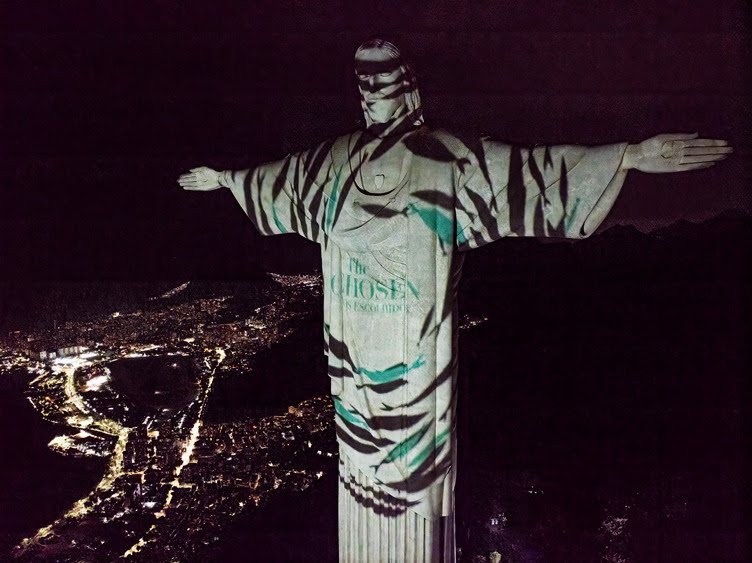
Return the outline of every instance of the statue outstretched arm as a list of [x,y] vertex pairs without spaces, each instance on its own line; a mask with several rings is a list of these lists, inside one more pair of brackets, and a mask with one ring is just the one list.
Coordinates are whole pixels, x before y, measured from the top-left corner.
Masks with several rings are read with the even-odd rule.
[[321,227],[325,198],[323,190],[328,178],[328,153],[325,147],[289,156],[281,160],[260,165],[250,169],[217,171],[205,166],[194,168],[179,177],[178,182],[183,189],[191,191],[212,191],[224,186],[229,189],[243,210],[256,226],[261,234],[268,235],[290,233],[296,233],[318,243],[325,235]]
[[[638,144],[628,144],[625,150],[619,169],[622,174],[631,169],[638,170],[649,173],[672,173],[707,168],[726,158],[733,150],[725,140],[701,139],[696,134],[662,134],[648,139]],[[611,186],[593,208],[582,227],[582,233],[592,233],[607,215],[618,192]]]
[[565,145],[528,149],[485,140],[468,154],[466,170],[460,181],[461,188],[458,192],[458,243],[461,248],[471,248],[508,236],[583,238],[593,233],[609,212],[620,191],[628,170],[639,170],[650,173],[669,173],[707,168],[726,158],[733,151],[724,140],[698,138],[698,134],[663,134],[648,139],[638,144],[623,143],[593,147]]
[[193,191],[212,191],[223,187],[227,188],[231,191],[243,210],[248,211],[247,191],[244,187],[246,182],[246,178],[252,170],[248,169],[235,171],[229,170],[217,171],[208,167],[202,166],[193,169],[179,177],[178,182],[184,190]]
[[236,171],[217,171],[211,168],[204,166],[200,166],[192,169],[179,177],[178,182],[183,189],[190,191],[212,191],[224,187],[229,188],[240,205],[245,210],[247,210],[246,192],[243,188],[245,178],[250,170]]
[[707,168],[726,158],[733,150],[725,140],[709,139],[700,139],[696,134],[662,134],[648,139],[638,144],[632,144],[628,145],[623,158],[621,168],[625,170],[634,169],[649,173],[672,173]]
[[628,143],[588,147],[573,145],[536,146],[532,149],[486,140],[467,155],[466,173],[460,177],[457,198],[458,245],[461,249],[472,248],[509,236],[547,238],[583,238],[591,235],[611,208],[621,189],[628,170],[621,167]]

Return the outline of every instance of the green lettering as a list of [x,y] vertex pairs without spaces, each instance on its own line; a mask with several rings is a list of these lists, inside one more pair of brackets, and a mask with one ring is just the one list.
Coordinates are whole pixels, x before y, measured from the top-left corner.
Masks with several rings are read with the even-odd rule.
[[376,298],[378,299],[387,298],[389,294],[388,289],[388,288],[384,286],[381,282],[377,282],[376,286],[376,290],[378,293]]
[[[362,297],[369,299],[372,299],[374,295],[374,290],[375,292],[372,282],[369,280],[361,280],[359,286],[360,292]],[[363,284],[368,282],[368,286],[370,290],[370,295],[366,298],[366,294],[363,290]]]

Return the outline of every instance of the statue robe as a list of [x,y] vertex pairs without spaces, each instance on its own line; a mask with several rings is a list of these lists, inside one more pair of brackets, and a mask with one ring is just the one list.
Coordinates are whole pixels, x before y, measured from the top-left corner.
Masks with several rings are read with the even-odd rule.
[[[455,421],[457,361],[457,322],[456,291],[465,251],[504,237],[519,236],[582,238],[592,233],[612,206],[626,174],[619,169],[626,145],[519,148],[484,139],[468,139],[422,126],[400,137],[368,141],[361,131],[322,143],[315,148],[247,171],[222,173],[221,183],[230,187],[244,210],[262,234],[296,233],[320,244],[324,285],[324,339],[335,409],[342,486],[363,506],[379,515],[395,517],[409,510],[429,519],[453,514],[456,443]],[[389,162],[387,193],[380,193],[370,165],[364,165],[366,150],[374,163]]]

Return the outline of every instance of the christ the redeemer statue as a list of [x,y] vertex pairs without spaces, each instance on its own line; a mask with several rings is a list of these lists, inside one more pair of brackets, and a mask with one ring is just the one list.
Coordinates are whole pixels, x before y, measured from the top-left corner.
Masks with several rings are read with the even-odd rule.
[[613,205],[629,169],[658,173],[708,168],[732,151],[725,141],[698,139],[696,135],[660,135],[635,145],[624,143],[595,147],[570,145],[521,148],[485,139],[470,139],[425,127],[415,77],[393,44],[377,39],[359,46],[355,58],[356,74],[367,127],[283,159],[246,170],[218,172],[202,166],[180,176],[179,185],[188,190],[207,191],[227,186],[261,234],[296,233],[320,244],[324,282],[324,337],[339,446],[339,561],[455,561],[454,492],[456,469],[457,331],[456,291],[465,251],[508,236],[583,238],[593,233]]

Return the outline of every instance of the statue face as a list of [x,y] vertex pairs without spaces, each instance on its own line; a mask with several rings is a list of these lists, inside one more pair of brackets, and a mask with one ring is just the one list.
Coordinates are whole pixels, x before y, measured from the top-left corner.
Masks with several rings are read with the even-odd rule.
[[356,55],[356,72],[361,99],[361,103],[366,119],[372,123],[386,123],[406,112],[405,92],[404,88],[405,70],[390,51],[380,48],[359,49]]

